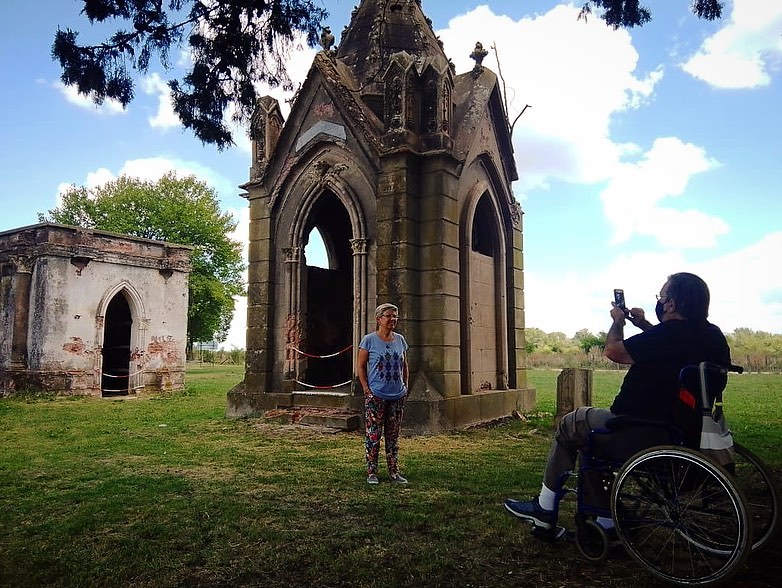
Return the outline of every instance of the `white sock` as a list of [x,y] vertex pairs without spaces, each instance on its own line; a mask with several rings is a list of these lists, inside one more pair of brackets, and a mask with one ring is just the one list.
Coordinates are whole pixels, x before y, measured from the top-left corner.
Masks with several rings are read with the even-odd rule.
[[541,490],[538,500],[541,507],[546,510],[553,511],[555,508],[557,495],[554,491],[550,489],[543,483]]
[[605,529],[610,529],[614,527],[614,522],[612,518],[608,517],[597,516],[596,521],[599,525]]

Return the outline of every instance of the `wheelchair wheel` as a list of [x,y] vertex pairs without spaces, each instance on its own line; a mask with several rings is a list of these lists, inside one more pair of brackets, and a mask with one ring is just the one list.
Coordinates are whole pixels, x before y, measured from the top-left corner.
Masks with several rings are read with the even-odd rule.
[[729,578],[744,562],[751,550],[751,524],[746,501],[741,491],[727,472],[697,452],[682,447],[659,447],[634,455],[618,472],[611,498],[611,511],[619,538],[633,558],[652,573],[669,582],[682,586],[705,586]]
[[734,479],[743,492],[749,506],[753,540],[752,547],[753,551],[760,549],[767,545],[775,535],[779,527],[779,491],[775,482],[765,465],[755,454],[742,445],[734,442]]
[[577,512],[576,517],[576,527],[575,538],[577,546],[581,554],[587,559],[591,561],[597,562],[605,560],[608,555],[610,544],[607,532],[596,521]]

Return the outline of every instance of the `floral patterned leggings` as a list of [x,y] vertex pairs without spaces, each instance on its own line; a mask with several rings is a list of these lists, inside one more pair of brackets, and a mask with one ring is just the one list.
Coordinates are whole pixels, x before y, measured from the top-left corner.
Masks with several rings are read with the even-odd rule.
[[398,442],[402,421],[406,396],[396,400],[385,400],[369,394],[365,399],[365,427],[366,433],[365,450],[367,469],[368,474],[377,474],[380,440],[385,428],[385,444],[386,458],[389,475],[393,476],[398,473]]

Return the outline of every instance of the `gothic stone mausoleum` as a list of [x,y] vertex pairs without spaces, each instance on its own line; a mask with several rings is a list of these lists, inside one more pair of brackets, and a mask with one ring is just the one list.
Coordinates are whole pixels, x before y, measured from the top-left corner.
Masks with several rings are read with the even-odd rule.
[[190,247],[67,226],[46,223],[0,233],[0,395],[12,394],[16,389],[100,396],[131,394],[140,390],[155,391],[182,388],[184,384]]
[[[404,424],[407,432],[436,432],[496,419],[534,406],[534,390],[528,387],[525,367],[522,214],[510,188],[517,175],[508,121],[496,75],[480,64],[487,51],[476,45],[474,70],[456,75],[417,0],[363,0],[355,10],[336,50],[329,30],[285,121],[275,98],[261,98],[252,123],[253,157],[249,181],[244,186],[250,207],[250,253],[246,371],[244,381],[228,393],[228,416],[252,415],[274,408],[297,406],[339,406],[361,410],[364,401],[355,376],[356,353],[361,337],[375,328],[374,309],[381,302],[394,302],[400,309],[399,329],[409,341],[410,389]],[[328,270],[308,264],[307,247],[313,231],[318,231],[327,252]]]

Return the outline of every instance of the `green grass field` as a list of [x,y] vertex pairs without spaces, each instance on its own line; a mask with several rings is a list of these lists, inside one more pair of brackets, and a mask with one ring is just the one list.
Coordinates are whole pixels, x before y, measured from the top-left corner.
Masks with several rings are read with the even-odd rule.
[[[538,390],[538,410],[527,419],[445,435],[403,438],[400,463],[411,483],[406,487],[383,483],[374,488],[365,485],[362,438],[359,433],[331,434],[254,419],[225,419],[225,392],[242,377],[240,366],[193,367],[189,370],[187,392],[133,399],[45,398],[20,397],[0,400],[0,586],[268,586],[611,586],[657,587],[658,583],[619,550],[607,565],[583,561],[572,541],[550,546],[531,539],[527,528],[504,513],[500,503],[506,496],[526,496],[536,493],[552,430],[557,371],[532,371],[530,381]],[[752,374],[732,377],[726,399],[731,425],[738,438],[780,473],[782,377]],[[754,556],[730,586],[771,586],[782,573],[779,538],[769,549]],[[596,372],[595,405],[608,405],[622,379],[622,372]]]

